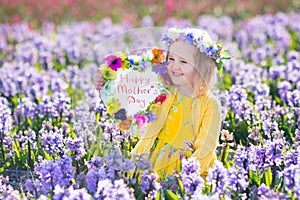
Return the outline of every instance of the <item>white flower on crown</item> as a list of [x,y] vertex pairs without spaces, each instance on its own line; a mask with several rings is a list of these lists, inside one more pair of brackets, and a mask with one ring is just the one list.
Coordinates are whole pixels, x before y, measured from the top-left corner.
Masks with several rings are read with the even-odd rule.
[[167,35],[169,38],[170,39],[173,41],[174,41],[180,37],[180,34],[177,28],[172,28],[168,29]]
[[201,40],[200,39],[197,43],[197,47],[199,50],[199,51],[203,53],[203,51],[204,53],[208,45],[205,41]]

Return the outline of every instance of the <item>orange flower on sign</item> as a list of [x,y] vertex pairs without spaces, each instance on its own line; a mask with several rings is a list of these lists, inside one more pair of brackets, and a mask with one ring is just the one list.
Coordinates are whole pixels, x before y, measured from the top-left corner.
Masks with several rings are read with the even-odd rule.
[[119,124],[119,128],[121,131],[128,130],[130,129],[132,121],[132,117],[128,117],[127,119],[120,122]]
[[162,49],[158,49],[154,48],[155,49],[152,49],[153,56],[152,63],[153,64],[155,65],[160,63],[164,61],[164,58]]

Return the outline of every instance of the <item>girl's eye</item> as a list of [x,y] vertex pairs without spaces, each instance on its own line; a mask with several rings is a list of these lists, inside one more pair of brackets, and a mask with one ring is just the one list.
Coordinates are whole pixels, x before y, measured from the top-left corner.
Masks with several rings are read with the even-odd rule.
[[187,64],[187,61],[182,60],[181,63]]
[[174,61],[176,59],[172,58],[167,59],[170,61]]

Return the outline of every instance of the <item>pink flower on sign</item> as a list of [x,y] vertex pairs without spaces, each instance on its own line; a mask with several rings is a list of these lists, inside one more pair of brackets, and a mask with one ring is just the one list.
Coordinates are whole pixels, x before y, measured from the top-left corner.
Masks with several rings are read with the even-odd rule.
[[148,120],[146,116],[142,114],[136,114],[135,113],[134,118],[136,121],[137,125],[141,127],[146,124]]
[[105,59],[106,63],[112,70],[116,71],[120,68],[122,67],[122,59],[120,57],[113,55],[108,55],[110,56],[106,56]]

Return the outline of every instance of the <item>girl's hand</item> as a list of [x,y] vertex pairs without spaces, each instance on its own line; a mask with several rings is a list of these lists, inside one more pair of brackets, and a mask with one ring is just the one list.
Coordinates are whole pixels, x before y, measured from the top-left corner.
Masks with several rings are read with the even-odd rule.
[[104,84],[104,79],[103,75],[99,72],[97,72],[95,76],[95,82],[94,83],[97,90],[101,90],[101,89]]

